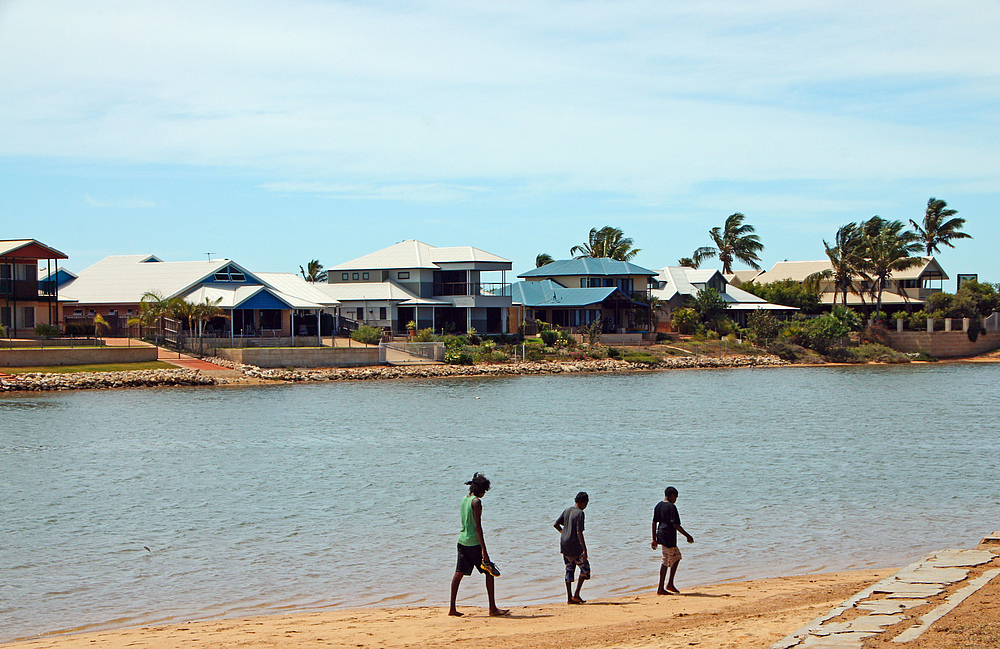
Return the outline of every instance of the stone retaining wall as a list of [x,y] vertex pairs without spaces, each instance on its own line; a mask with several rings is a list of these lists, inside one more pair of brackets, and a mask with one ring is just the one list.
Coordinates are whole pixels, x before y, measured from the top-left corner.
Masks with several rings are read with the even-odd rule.
[[184,369],[172,369],[168,370],[138,370],[114,372],[85,372],[58,374],[54,373],[28,373],[0,380],[0,391],[41,391],[137,387],[211,385],[219,383],[216,379],[194,370]]
[[138,346],[136,347],[96,347],[58,348],[21,348],[0,350],[0,367],[15,367],[83,365],[114,363],[129,363],[157,361],[157,348],[148,346]]
[[910,353],[923,351],[937,358],[951,358],[975,356],[994,349],[1000,348],[1000,332],[989,332],[985,334],[981,334],[975,342],[969,340],[967,333],[963,332],[897,332],[889,331],[890,347],[901,352]]
[[569,362],[529,362],[504,364],[391,366],[355,368],[305,369],[288,370],[233,366],[249,376],[260,379],[298,382],[305,381],[359,380],[378,379],[440,377],[528,375],[599,372],[629,372],[662,369],[720,368],[779,366],[788,364],[775,356],[732,356],[726,357],[688,356],[666,358],[660,363],[650,365],[610,359]]
[[237,364],[255,366],[261,368],[275,368],[298,367],[310,368],[371,366],[379,364],[379,347],[312,347],[310,348],[235,348],[227,349],[219,348],[217,352],[218,356]]

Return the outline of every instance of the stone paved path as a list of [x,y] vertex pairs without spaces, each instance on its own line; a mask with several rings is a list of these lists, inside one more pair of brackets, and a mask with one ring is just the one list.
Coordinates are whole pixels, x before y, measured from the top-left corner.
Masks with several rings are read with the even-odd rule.
[[[859,593],[771,647],[771,649],[790,649],[797,647],[816,649],[860,649],[865,639],[902,626],[907,627],[891,641],[902,644],[918,638],[934,621],[938,620],[987,583],[1000,575],[1000,568],[987,570],[973,580],[968,580],[969,570],[992,561],[998,556],[992,552],[983,550],[952,549],[935,552],[916,563],[902,569],[892,576]],[[929,599],[948,592],[944,602],[938,601],[933,608],[918,611],[921,615],[915,619],[907,610],[930,607],[932,603]]]

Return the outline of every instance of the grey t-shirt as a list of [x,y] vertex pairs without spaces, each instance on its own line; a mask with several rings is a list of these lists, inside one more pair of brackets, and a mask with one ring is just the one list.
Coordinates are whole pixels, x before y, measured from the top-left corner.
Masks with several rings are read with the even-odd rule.
[[583,553],[583,548],[579,540],[578,532],[579,533],[584,531],[584,511],[575,506],[571,506],[564,511],[555,522],[562,526],[561,540],[560,543],[562,554],[573,557],[581,556]]

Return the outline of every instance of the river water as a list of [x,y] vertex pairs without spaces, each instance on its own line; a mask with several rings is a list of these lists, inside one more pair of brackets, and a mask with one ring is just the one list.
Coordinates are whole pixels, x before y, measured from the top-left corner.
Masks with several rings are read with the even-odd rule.
[[[660,554],[649,549],[651,511],[668,484],[678,487],[681,521],[697,542],[686,545],[676,582],[679,588],[731,579],[905,564],[936,548],[974,546],[984,534],[1000,527],[998,440],[1000,365],[932,365],[671,371],[634,374],[383,381],[233,388],[186,388],[5,395],[0,404],[0,641],[51,632],[340,606],[446,603],[455,560],[459,502],[474,471],[483,471],[494,483],[484,500],[484,528],[492,557],[504,573],[496,586],[502,606],[561,599],[565,594],[554,519],[580,489],[590,493],[586,533],[595,575],[584,596],[612,596],[653,588]],[[463,581],[460,606],[486,606],[481,577]]]

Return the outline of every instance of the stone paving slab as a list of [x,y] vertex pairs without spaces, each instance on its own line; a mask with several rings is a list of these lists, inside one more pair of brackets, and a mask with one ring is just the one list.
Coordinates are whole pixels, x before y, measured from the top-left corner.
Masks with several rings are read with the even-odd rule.
[[[807,647],[815,649],[843,649],[862,646],[864,639],[882,632],[908,618],[901,611],[929,604],[926,598],[943,593],[944,587],[967,580],[969,570],[965,568],[987,563],[995,557],[995,553],[976,550],[956,550],[952,549],[935,552],[855,595],[784,639],[772,645],[771,649],[790,649],[794,647]],[[916,625],[894,638],[894,642],[904,642],[917,637],[932,623],[953,609],[967,597],[1000,574],[1000,569],[988,571],[948,597],[946,602],[920,618]],[[848,621],[833,621],[851,609],[868,613]],[[869,598],[877,594],[886,596],[875,600]]]
[[927,604],[927,600],[909,599],[885,599],[858,603],[856,606],[857,609],[869,611],[869,615],[888,615],[898,613],[902,611]]

